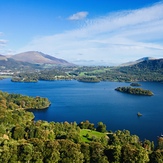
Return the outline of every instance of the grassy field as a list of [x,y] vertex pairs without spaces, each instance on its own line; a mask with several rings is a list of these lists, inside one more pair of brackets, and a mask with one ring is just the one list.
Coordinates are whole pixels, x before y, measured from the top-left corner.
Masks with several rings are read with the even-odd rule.
[[12,78],[12,76],[4,75],[0,75],[0,78]]
[[81,139],[83,142],[89,142],[93,139],[99,139],[103,137],[106,137],[107,135],[107,133],[103,133],[91,130],[87,129],[81,129],[80,133]]

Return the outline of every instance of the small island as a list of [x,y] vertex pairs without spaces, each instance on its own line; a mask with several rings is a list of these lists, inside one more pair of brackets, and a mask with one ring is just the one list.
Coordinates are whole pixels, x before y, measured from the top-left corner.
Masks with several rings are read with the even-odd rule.
[[33,83],[31,82],[35,83],[38,82],[38,79],[30,78],[24,78],[16,77],[12,77],[11,81],[14,82],[22,82],[26,83],[30,82]]
[[130,86],[137,87],[142,85],[138,83],[131,83]]
[[135,95],[151,96],[154,95],[152,94],[154,93],[149,90],[145,90],[141,88],[137,88],[127,87],[118,87],[114,90],[121,92]]
[[141,117],[142,115],[139,111],[137,114],[138,117]]
[[81,77],[77,79],[78,81],[83,82],[96,83],[101,81],[96,77],[92,76],[88,77],[84,76],[85,77]]

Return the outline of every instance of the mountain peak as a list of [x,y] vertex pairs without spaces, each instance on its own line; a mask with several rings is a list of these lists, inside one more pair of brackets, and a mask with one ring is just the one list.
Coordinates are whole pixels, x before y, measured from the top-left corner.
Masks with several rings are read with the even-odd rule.
[[34,64],[52,64],[57,66],[61,65],[62,66],[70,66],[74,65],[62,59],[56,58],[47,54],[41,53],[43,52],[33,51],[28,51],[26,52],[25,52],[17,54],[10,56],[10,58],[11,58],[18,61],[26,62]]

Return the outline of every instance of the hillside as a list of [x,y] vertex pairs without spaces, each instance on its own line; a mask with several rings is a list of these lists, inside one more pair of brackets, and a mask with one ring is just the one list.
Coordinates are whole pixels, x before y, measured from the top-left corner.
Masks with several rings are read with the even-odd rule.
[[148,60],[144,60],[138,63],[133,65],[127,66],[122,67],[122,69],[128,69],[128,70],[130,69],[140,71],[140,70],[143,71],[157,71],[155,70],[160,71],[162,72],[163,70],[163,59],[154,59],[150,60],[152,59],[146,59]]
[[141,58],[135,61],[131,61],[126,63],[120,64],[122,65],[119,65],[123,67],[124,66],[131,66],[142,62],[152,60],[156,60],[154,58],[150,57],[145,57]]
[[7,58],[7,57],[1,55],[0,58],[0,71],[7,71],[5,70],[18,71],[25,70],[27,71],[31,69],[35,69],[39,67],[40,66],[29,63],[25,62],[17,61],[11,58]]
[[162,83],[163,79],[163,59],[155,59],[151,60],[145,60],[136,64],[130,66],[126,66],[120,67],[119,66],[118,71],[124,74],[134,81],[136,80],[137,81],[161,81]]
[[140,68],[152,70],[162,70],[163,71],[162,67],[163,69],[163,59],[155,59],[153,60],[144,60],[144,61],[137,64],[135,66]]
[[7,57],[3,55],[0,54],[0,62],[1,60],[6,61],[7,59]]
[[59,59],[49,55],[45,54],[41,52],[35,51],[27,51],[29,52],[25,52],[17,54],[11,56],[9,57],[17,61],[27,62],[33,64],[41,64],[39,65],[47,64],[51,64],[57,66],[70,66],[74,65],[62,59]]

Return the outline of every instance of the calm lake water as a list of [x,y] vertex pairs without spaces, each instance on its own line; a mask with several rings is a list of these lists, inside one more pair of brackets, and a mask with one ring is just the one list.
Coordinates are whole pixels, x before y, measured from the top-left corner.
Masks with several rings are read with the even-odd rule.
[[[145,96],[138,96],[121,93],[114,90],[117,86],[129,86],[131,83],[115,82],[86,83],[75,81],[40,81],[37,83],[19,83],[11,82],[10,79],[0,80],[0,90],[5,91],[11,93],[17,93],[30,96],[35,96],[48,97],[52,104],[48,109],[40,111],[33,111],[35,116],[35,120],[42,120],[60,122],[69,121],[67,122],[72,122],[76,121],[78,123],[85,120],[88,120],[96,125],[100,121],[104,122],[107,126],[107,129],[112,131],[125,129],[130,130],[131,134],[135,134],[139,136],[141,140],[148,139],[156,142],[158,136],[163,132],[163,83],[140,82],[142,88],[151,90],[155,95],[151,97]],[[137,117],[137,112],[143,113],[143,117]]]

